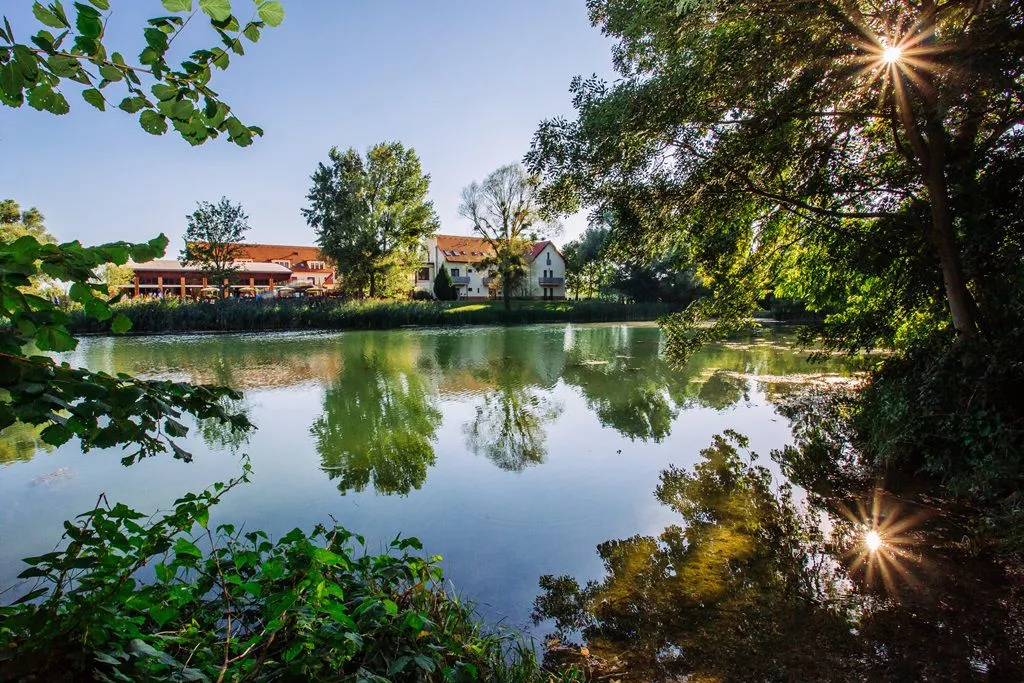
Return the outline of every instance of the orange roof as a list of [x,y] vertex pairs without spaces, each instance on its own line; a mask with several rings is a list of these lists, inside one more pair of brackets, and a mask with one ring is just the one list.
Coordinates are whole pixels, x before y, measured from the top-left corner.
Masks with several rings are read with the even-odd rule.
[[[448,262],[459,263],[476,263],[489,256],[494,256],[494,250],[486,240],[480,237],[443,235],[434,235],[437,241],[437,246]],[[532,242],[527,253],[530,260],[535,259],[550,242],[546,241]]]
[[[258,262],[288,261],[292,270],[298,272],[333,272],[333,270],[323,257],[318,247],[312,246],[249,244],[244,243],[240,245],[243,257]],[[325,261],[325,268],[313,270],[306,265],[308,261]]]
[[475,263],[495,254],[494,250],[486,240],[480,237],[441,235],[435,235],[437,246],[448,262],[465,263]]

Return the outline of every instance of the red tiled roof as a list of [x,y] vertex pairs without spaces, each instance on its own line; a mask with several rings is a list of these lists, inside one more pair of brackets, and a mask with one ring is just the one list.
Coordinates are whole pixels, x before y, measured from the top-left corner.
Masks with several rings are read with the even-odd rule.
[[494,250],[483,238],[477,237],[441,235],[435,235],[437,242],[437,247],[448,262],[461,263],[476,263],[489,256],[494,256]]
[[[448,262],[459,263],[476,263],[494,254],[494,250],[486,240],[480,237],[467,236],[435,235],[437,242],[437,247]],[[527,255],[530,260],[535,259],[550,243],[549,241],[532,242]]]
[[[256,262],[289,261],[292,272],[333,272],[333,268],[322,256],[318,247],[312,246],[282,245],[252,244],[241,244],[242,258],[251,259]],[[325,261],[325,268],[313,270],[306,265],[310,261]]]

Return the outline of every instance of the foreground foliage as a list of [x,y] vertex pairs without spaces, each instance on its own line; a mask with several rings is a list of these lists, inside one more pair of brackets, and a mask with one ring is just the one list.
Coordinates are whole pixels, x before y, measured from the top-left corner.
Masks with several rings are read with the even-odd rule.
[[6,681],[47,680],[265,681],[269,680],[386,681],[542,680],[532,653],[507,634],[482,634],[473,621],[470,609],[445,591],[437,557],[423,558],[411,553],[422,548],[417,540],[396,538],[381,555],[367,554],[363,539],[339,526],[318,527],[308,534],[296,529],[273,542],[261,531],[244,532],[230,525],[210,528],[210,508],[248,476],[248,471],[238,479],[177,500],[172,511],[150,518],[121,504],[109,506],[104,499],[67,528],[59,550],[26,560],[30,566],[21,576],[38,583],[14,605],[0,608],[0,678]]
[[[114,13],[109,0],[90,0],[89,4],[76,2],[70,16],[61,1],[32,3],[33,16],[42,26],[24,43],[5,17],[0,32],[0,104],[17,108],[27,104],[37,110],[63,116],[72,108],[64,94],[72,82],[82,85],[81,98],[101,112],[114,105],[126,113],[139,115],[139,124],[148,134],[161,135],[171,126],[186,140],[195,146],[224,134],[236,145],[247,146],[263,132],[260,128],[243,124],[210,86],[214,69],[227,69],[232,54],[243,55],[245,41],[256,43],[267,26],[278,26],[284,19],[284,7],[276,0],[258,1],[254,18],[247,22],[233,15],[230,0],[162,0],[162,9],[168,14],[150,19],[144,31],[145,46],[134,63],[117,51],[110,52],[104,42],[107,25]],[[208,16],[210,27],[223,47],[215,46],[195,50],[183,58],[178,67],[172,66],[171,46],[199,11]],[[111,93],[116,89],[123,91],[115,98]]]

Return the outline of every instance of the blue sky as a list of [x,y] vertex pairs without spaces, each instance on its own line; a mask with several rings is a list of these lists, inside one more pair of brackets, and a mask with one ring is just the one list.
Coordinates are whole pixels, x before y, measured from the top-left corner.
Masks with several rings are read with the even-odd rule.
[[[243,204],[250,217],[249,242],[312,243],[314,236],[300,214],[314,168],[332,145],[364,149],[381,140],[397,140],[416,149],[432,179],[431,192],[445,233],[466,234],[470,227],[456,215],[461,188],[501,165],[521,159],[541,119],[572,112],[568,86],[574,74],[612,76],[610,41],[588,23],[584,0],[285,0],[287,20],[215,77],[213,85],[246,123],[263,126],[267,135],[245,150],[220,139],[195,149],[173,134],[155,138],[142,131],[134,118],[120,111],[96,112],[73,91],[71,113],[63,117],[0,105],[0,195],[43,210],[50,230],[60,239],[96,243],[115,240],[142,240],[164,231],[171,239],[170,256],[178,251],[185,218],[198,200],[215,200],[223,195]],[[109,48],[137,55],[145,18],[164,13],[158,0],[112,0],[114,13],[107,30]],[[3,0],[3,10],[21,39],[37,26],[30,13],[31,0]],[[195,26],[179,41],[183,49],[216,42],[207,26]],[[586,227],[582,216],[569,219],[561,243]],[[250,0],[233,0],[237,8]]]

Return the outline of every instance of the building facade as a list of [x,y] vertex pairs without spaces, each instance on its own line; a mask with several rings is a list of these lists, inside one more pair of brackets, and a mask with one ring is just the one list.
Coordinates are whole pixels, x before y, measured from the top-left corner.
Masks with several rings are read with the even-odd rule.
[[270,263],[282,266],[291,271],[291,282],[295,284],[308,284],[322,287],[335,285],[336,275],[333,265],[321,255],[319,248],[312,246],[254,244],[239,244],[241,255],[239,261],[245,263]]
[[[176,260],[156,260],[143,263],[128,263],[134,272],[133,281],[121,289],[129,295],[136,297],[142,296],[199,298],[203,289],[214,287],[219,288],[222,284],[209,279],[202,269],[196,266],[185,266]],[[242,262],[229,283],[229,291],[251,290],[255,294],[288,286],[292,277],[292,270],[275,263]]]
[[[488,269],[481,266],[481,262],[494,255],[494,251],[484,238],[467,236],[435,235],[426,240],[421,257],[423,264],[415,274],[415,289],[433,293],[434,280],[443,265],[449,271],[460,300],[484,300],[501,297],[501,292]],[[538,299],[565,299],[565,258],[550,240],[531,243],[526,255],[529,271],[527,276],[513,291],[513,296]]]
[[[336,276],[334,267],[322,257],[317,247],[289,245],[240,244],[240,256],[234,263],[237,269],[229,280],[229,292],[261,293],[289,286],[304,285],[329,288],[335,284]],[[210,287],[220,287],[222,283],[210,281],[200,266],[182,265],[178,260],[156,260],[145,263],[128,263],[134,271],[133,282],[123,288],[130,296],[172,296],[198,298],[202,289]]]

